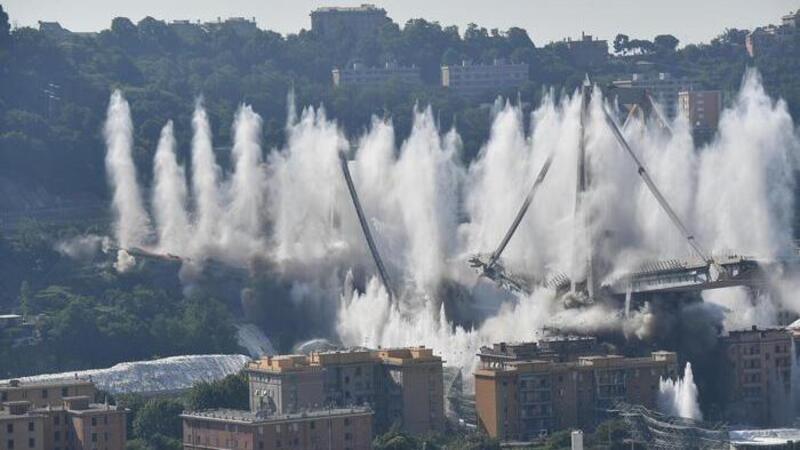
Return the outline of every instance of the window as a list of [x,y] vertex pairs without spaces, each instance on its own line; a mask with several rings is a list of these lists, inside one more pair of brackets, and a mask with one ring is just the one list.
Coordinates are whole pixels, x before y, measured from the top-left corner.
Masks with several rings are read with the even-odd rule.
[[97,433],[92,433],[91,437],[91,441],[93,442],[97,442]]
[[309,425],[310,429],[315,429],[315,422],[313,421],[311,421]]
[[42,389],[41,395],[42,399],[44,399],[48,398],[48,390],[46,389]]
[[60,423],[60,417],[59,415],[55,415],[54,418],[54,423],[55,425],[59,425]]
[[54,434],[54,441],[60,441],[60,431],[55,431]]
[[344,417],[344,424],[345,426],[349,426],[350,424],[350,419],[346,417],[345,419]]
[[7,432],[9,433],[13,433],[14,429],[13,424],[9,423],[8,425],[7,423]]
[[34,422],[29,422],[28,425],[28,431],[33,431],[35,430],[35,426]]
[[352,434],[350,433],[345,433],[345,440],[348,441],[352,440]]
[[97,418],[92,416],[91,421],[92,426],[96,426],[97,424]]
[[67,397],[68,395],[68,387],[62,387],[61,392],[62,397]]
[[0,401],[4,402],[7,401],[7,392],[3,391],[4,392],[0,392]]
[[14,440],[12,439],[7,441],[7,447],[9,450],[14,449]]
[[35,442],[35,438],[29,438],[28,445],[29,448],[35,448],[36,444]]

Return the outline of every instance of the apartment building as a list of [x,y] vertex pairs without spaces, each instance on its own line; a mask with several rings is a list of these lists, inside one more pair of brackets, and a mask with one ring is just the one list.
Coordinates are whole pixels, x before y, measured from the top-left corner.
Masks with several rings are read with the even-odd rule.
[[691,124],[695,137],[705,140],[710,138],[717,130],[722,110],[722,93],[718,90],[699,90],[695,91],[681,91],[678,95],[678,109],[679,113],[685,115]]
[[88,396],[62,397],[62,403],[56,406],[52,405],[34,408],[30,401],[13,401],[3,403],[3,408],[0,412],[0,450],[27,449],[54,450],[125,450],[127,436],[125,410],[112,405],[91,403]]
[[345,68],[336,68],[332,70],[332,76],[334,85],[338,87],[345,86],[370,87],[380,86],[389,82],[398,82],[410,84],[422,84],[420,68],[414,67],[407,67],[399,66],[394,63],[387,63],[381,67],[368,67],[360,63],[355,63]]
[[502,440],[530,441],[558,430],[570,428],[591,429],[607,417],[607,410],[620,401],[643,405],[649,408],[656,406],[659,381],[660,377],[675,377],[677,372],[677,354],[670,352],[654,352],[649,357],[631,358],[615,355],[575,356],[574,360],[563,362],[551,360],[519,360],[499,361],[495,359],[482,360],[478,369],[474,372],[476,405],[479,428],[495,438]]
[[12,380],[6,384],[0,384],[0,403],[25,401],[30,403],[31,408],[44,408],[50,406],[62,406],[64,398],[82,396],[94,398],[96,391],[96,387],[91,381],[83,379],[76,379],[72,380],[66,380],[25,383],[18,380]]
[[582,67],[588,67],[598,65],[604,63],[608,58],[608,45],[606,40],[594,39],[592,35],[582,33],[581,40],[567,40],[566,44],[570,60],[575,64]]
[[785,329],[759,329],[754,326],[748,330],[731,331],[728,336],[721,338],[730,365],[731,381],[731,403],[728,408],[731,421],[756,426],[773,426],[785,424],[791,415],[786,412],[791,410],[791,379],[793,340],[792,332]]
[[333,37],[344,31],[349,31],[360,37],[376,33],[383,25],[390,22],[386,10],[371,4],[363,4],[355,7],[322,7],[310,12],[312,31],[324,37]]
[[474,65],[465,61],[460,65],[447,65],[441,67],[442,86],[447,89],[462,96],[472,98],[492,94],[498,94],[509,89],[519,88],[529,77],[529,65],[523,63],[517,64],[507,63],[501,60],[495,60],[493,64],[479,65]]
[[657,102],[667,117],[675,117],[678,109],[678,93],[684,91],[693,91],[698,84],[696,81],[685,77],[676,77],[669,73],[662,72],[658,73],[652,72],[634,73],[630,79],[613,81],[613,86],[617,88],[641,88]]
[[248,365],[246,369],[250,379],[250,405],[252,411],[273,411],[280,414],[292,413],[311,408],[326,407],[370,406],[375,412],[375,428],[382,431],[397,423],[405,430],[414,433],[421,433],[444,430],[444,401],[442,360],[429,349],[422,347],[374,350],[361,349],[342,351],[313,353],[308,356],[292,355],[263,358]]
[[372,411],[368,408],[351,407],[353,408],[323,409],[293,414],[269,415],[257,412],[230,410],[219,410],[183,413],[183,450],[213,450],[242,449],[265,450],[301,449],[310,450],[366,450],[370,448],[372,437]]

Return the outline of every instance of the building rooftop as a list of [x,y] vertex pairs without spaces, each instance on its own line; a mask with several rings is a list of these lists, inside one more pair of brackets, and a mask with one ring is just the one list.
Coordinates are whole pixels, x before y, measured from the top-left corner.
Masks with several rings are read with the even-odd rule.
[[185,412],[180,416],[185,418],[204,419],[227,422],[237,422],[249,424],[254,424],[311,419],[339,416],[353,415],[372,414],[372,409],[365,407],[352,407],[348,408],[320,409],[312,410],[297,413],[269,415],[262,412],[253,412],[245,410],[223,409],[219,409],[190,412]]
[[360,6],[348,7],[321,7],[316,9],[311,13],[340,12],[352,13],[377,12],[381,12],[386,13],[385,9],[376,7],[374,4],[361,4]]
[[0,382],[0,390],[19,389],[31,389],[48,387],[69,386],[92,386],[95,384],[90,380],[79,378],[73,379],[60,379],[46,380],[24,381],[13,379]]

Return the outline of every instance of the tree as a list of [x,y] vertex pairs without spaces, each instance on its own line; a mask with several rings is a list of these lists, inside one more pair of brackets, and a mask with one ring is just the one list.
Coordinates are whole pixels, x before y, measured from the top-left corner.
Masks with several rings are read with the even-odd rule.
[[656,49],[661,51],[670,52],[675,52],[680,41],[673,35],[666,34],[664,35],[659,35],[655,37],[653,43]]
[[232,409],[249,409],[249,388],[246,374],[240,373],[228,376],[221,380],[210,382],[201,382],[194,385],[187,395],[187,404],[188,408],[195,411],[209,409],[225,408]]
[[629,49],[630,39],[628,35],[622,34],[617,34],[613,42],[613,49],[616,54],[626,54]]
[[139,411],[133,423],[133,429],[134,435],[143,439],[149,442],[153,442],[160,437],[165,437],[175,439],[180,439],[182,432],[182,422],[180,416],[184,408],[182,404],[175,400],[163,398],[156,398],[148,401]]

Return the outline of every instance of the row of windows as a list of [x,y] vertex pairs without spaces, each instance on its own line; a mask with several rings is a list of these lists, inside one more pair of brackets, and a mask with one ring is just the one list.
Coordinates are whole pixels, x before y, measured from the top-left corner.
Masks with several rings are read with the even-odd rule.
[[[15,446],[15,442],[13,439],[9,439],[8,441],[7,439],[7,446],[6,444],[7,449],[12,450],[16,448]],[[29,438],[28,441],[28,448],[35,448],[36,446],[36,442],[35,438]]]
[[[43,400],[49,398],[49,389],[42,389],[40,392],[40,396]],[[4,402],[8,401],[8,391],[2,391],[0,394],[0,402]],[[68,397],[68,387],[61,387],[61,397]],[[28,396],[29,390],[22,390],[22,398],[27,400]]]

